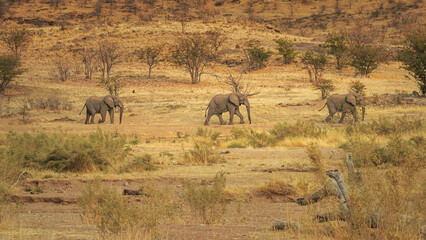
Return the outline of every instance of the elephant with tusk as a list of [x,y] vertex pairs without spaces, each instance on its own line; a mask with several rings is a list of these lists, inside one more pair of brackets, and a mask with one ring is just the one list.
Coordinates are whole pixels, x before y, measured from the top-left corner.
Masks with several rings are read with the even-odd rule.
[[108,112],[110,116],[110,120],[112,125],[114,122],[114,107],[120,107],[120,123],[121,125],[124,106],[120,99],[116,96],[110,95],[102,97],[93,96],[87,99],[79,115],[80,115],[85,107],[87,108],[85,124],[89,124],[89,117],[90,119],[90,123],[94,125],[94,117],[96,113],[100,113],[102,118],[97,123],[101,123],[105,122],[106,118],[106,113]]
[[364,100],[361,94],[355,93],[349,93],[347,94],[334,94],[329,97],[323,107],[318,111],[320,111],[327,105],[329,112],[329,116],[325,120],[326,122],[330,122],[333,116],[337,112],[343,112],[339,123],[342,123],[347,112],[351,112],[353,114],[355,122],[357,122],[358,118],[356,109],[356,105],[362,105],[362,121],[364,121],[365,109],[365,105]]
[[229,111],[230,116],[229,119],[229,125],[233,125],[233,118],[235,113],[240,119],[240,123],[244,123],[243,117],[239,110],[239,106],[243,104],[246,106],[248,117],[249,122],[251,125],[250,106],[247,95],[240,93],[232,93],[230,94],[222,94],[214,96],[211,100],[207,107],[206,111],[208,110],[207,116],[205,113],[206,121],[205,119],[204,125],[208,125],[210,119],[213,115],[217,115],[219,118],[221,126],[225,124],[225,123],[222,117],[222,113]]

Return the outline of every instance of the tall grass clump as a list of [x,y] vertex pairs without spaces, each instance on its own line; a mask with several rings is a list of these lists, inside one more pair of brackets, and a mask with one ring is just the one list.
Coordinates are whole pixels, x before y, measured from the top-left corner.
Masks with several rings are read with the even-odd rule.
[[205,185],[197,186],[192,183],[185,183],[185,191],[183,197],[188,204],[193,214],[198,218],[205,224],[212,224],[217,222],[222,219],[223,216],[226,212],[226,207],[228,203],[226,199],[226,195],[224,190],[226,186],[226,173],[221,171],[216,174],[213,180],[213,184],[210,186]]
[[275,145],[277,141],[273,135],[266,131],[257,131],[252,129],[242,128],[232,128],[231,133],[235,141],[230,144],[230,146],[234,146],[234,145],[238,146],[238,144],[245,147],[250,146],[254,148],[261,148]]
[[362,170],[363,177],[361,182],[353,182],[349,181],[349,203],[351,214],[346,227],[337,230],[334,237],[340,239],[422,239],[424,228],[424,213],[426,210],[425,206],[426,201],[424,197],[425,186],[417,180],[421,179],[419,168],[404,167],[392,168],[383,170],[375,167],[367,168]]
[[87,136],[79,135],[69,135],[65,133],[48,133],[44,132],[36,133],[23,133],[9,132],[7,136],[7,160],[19,163],[24,167],[34,169],[50,169],[59,172],[89,172],[109,170],[114,168],[126,158],[129,149],[126,145],[126,139],[122,137],[113,138],[110,134],[99,129]]
[[394,120],[390,120],[383,116],[379,116],[379,119],[373,120],[369,123],[355,123],[350,125],[346,128],[346,132],[348,135],[359,134],[371,134],[382,135],[399,134],[415,132],[424,128],[425,124],[425,120],[416,118],[410,118],[406,116],[395,118]]
[[14,183],[17,181],[22,170],[21,166],[15,162],[9,161],[6,157],[6,153],[4,149],[0,147],[0,206],[0,229],[8,228],[12,217],[6,206],[8,194],[9,194]]
[[275,196],[288,197],[292,197],[296,195],[296,188],[285,181],[281,179],[274,179],[267,182],[263,185],[257,188],[256,192],[261,195],[271,199]]
[[312,121],[306,122],[308,121],[302,121],[298,120],[295,124],[291,124],[286,122],[282,122],[275,125],[274,127],[275,128],[270,131],[278,140],[282,140],[287,138],[298,137],[307,137],[320,138],[320,137],[325,135],[326,134],[326,130],[316,126],[314,122]]
[[384,164],[389,164],[395,166],[405,166],[420,167],[425,166],[426,154],[425,156],[426,151],[424,147],[424,138],[421,136],[415,136],[405,141],[400,135],[393,135],[388,137],[385,144],[379,144],[376,138],[371,137],[367,138],[363,137],[354,137],[345,142],[341,147],[347,151],[352,153],[354,164],[359,167],[362,166],[376,166]]
[[96,224],[98,230],[102,239],[151,239],[151,237],[158,235],[157,228],[161,221],[173,217],[176,207],[173,194],[168,188],[160,188],[156,187],[151,183],[147,183],[142,186],[140,190],[144,193],[140,198],[141,203],[130,202],[124,197],[118,193],[113,189],[105,188],[101,189],[99,182],[94,182],[82,190],[82,195],[78,198],[78,202],[83,220],[88,223]]
[[223,162],[224,158],[220,154],[215,151],[220,144],[218,138],[221,132],[214,132],[210,130],[202,128],[198,128],[196,135],[193,138],[194,143],[194,147],[187,152],[184,152],[184,160],[189,163],[201,163],[205,164]]
[[125,165],[122,167],[121,171],[124,172],[130,172],[151,171],[159,169],[157,168],[159,167],[154,164],[154,158],[149,154],[143,154],[145,155],[135,157]]

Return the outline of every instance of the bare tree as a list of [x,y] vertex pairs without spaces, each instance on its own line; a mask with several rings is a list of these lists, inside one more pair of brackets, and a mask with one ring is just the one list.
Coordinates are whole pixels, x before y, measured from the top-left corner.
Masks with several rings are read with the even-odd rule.
[[224,84],[228,86],[231,91],[237,93],[242,93],[246,95],[247,96],[252,96],[260,93],[259,91],[255,91],[248,81],[243,80],[243,75],[241,74],[238,76],[232,75],[234,74],[229,73],[227,77],[224,81]]
[[93,48],[85,47],[80,53],[80,58],[84,65],[84,69],[85,79],[90,80],[88,79],[92,79],[92,75],[93,73],[94,67],[96,60],[96,52]]
[[71,74],[71,62],[69,58],[66,54],[62,53],[58,53],[55,60],[54,61],[55,66],[59,75],[59,80],[61,80],[63,82],[67,81],[70,78]]
[[177,18],[181,24],[182,29],[182,33],[186,32],[185,31],[186,22],[188,22],[191,18],[192,17],[190,9],[191,4],[190,0],[175,0],[177,4],[177,6],[175,10],[175,14],[177,17]]
[[119,50],[118,43],[106,40],[99,43],[97,51],[97,58],[98,58],[102,74],[101,82],[104,83],[108,83],[110,80],[111,72],[112,68],[120,61],[118,61],[121,55],[121,53]]
[[31,32],[24,28],[21,29],[19,28],[15,28],[1,32],[0,37],[1,42],[15,55],[15,57],[19,58],[22,51],[25,47],[27,47],[31,39],[30,33]]
[[158,58],[161,53],[162,49],[163,49],[162,45],[156,45],[158,46],[146,47],[139,50],[137,55],[140,60],[144,62],[149,66],[148,77],[149,78],[150,78],[152,69],[158,62]]

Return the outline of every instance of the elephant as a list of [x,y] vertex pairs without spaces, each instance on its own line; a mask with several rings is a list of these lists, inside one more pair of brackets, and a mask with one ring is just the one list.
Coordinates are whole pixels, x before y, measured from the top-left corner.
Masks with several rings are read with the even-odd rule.
[[209,120],[213,115],[217,115],[219,118],[221,126],[225,124],[225,123],[222,117],[222,113],[229,111],[230,115],[229,120],[229,125],[233,125],[233,118],[235,113],[240,119],[240,123],[244,123],[243,117],[239,110],[239,106],[243,103],[246,107],[248,116],[249,123],[251,124],[250,105],[247,96],[241,93],[232,93],[230,94],[220,94],[213,97],[207,107],[206,112],[208,108],[208,115],[205,114],[206,119],[203,125],[208,125]]
[[333,116],[337,112],[343,112],[339,123],[342,123],[347,112],[349,111],[353,114],[355,122],[359,121],[358,120],[356,108],[357,104],[362,106],[362,121],[364,121],[365,109],[365,105],[363,97],[359,93],[352,93],[345,94],[334,94],[329,97],[323,107],[318,111],[320,111],[327,105],[329,112],[329,116],[325,120],[326,122],[330,122]]
[[94,125],[94,117],[96,113],[100,113],[102,118],[97,123],[101,123],[105,122],[106,118],[106,113],[109,112],[111,124],[115,123],[114,122],[114,107],[120,107],[120,125],[122,121],[123,109],[124,107],[122,102],[117,96],[107,95],[108,96],[101,97],[93,96],[87,99],[79,115],[81,114],[85,106],[87,110],[85,124],[89,124],[89,118],[91,117],[90,123]]

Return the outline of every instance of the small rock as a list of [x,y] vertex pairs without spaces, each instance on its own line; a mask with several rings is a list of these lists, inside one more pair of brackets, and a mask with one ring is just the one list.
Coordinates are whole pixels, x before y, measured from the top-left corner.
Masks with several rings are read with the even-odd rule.
[[126,180],[126,183],[125,181],[123,185],[127,187],[128,185],[129,187],[129,184]]
[[231,152],[228,150],[224,150],[220,151],[220,154],[228,154]]

